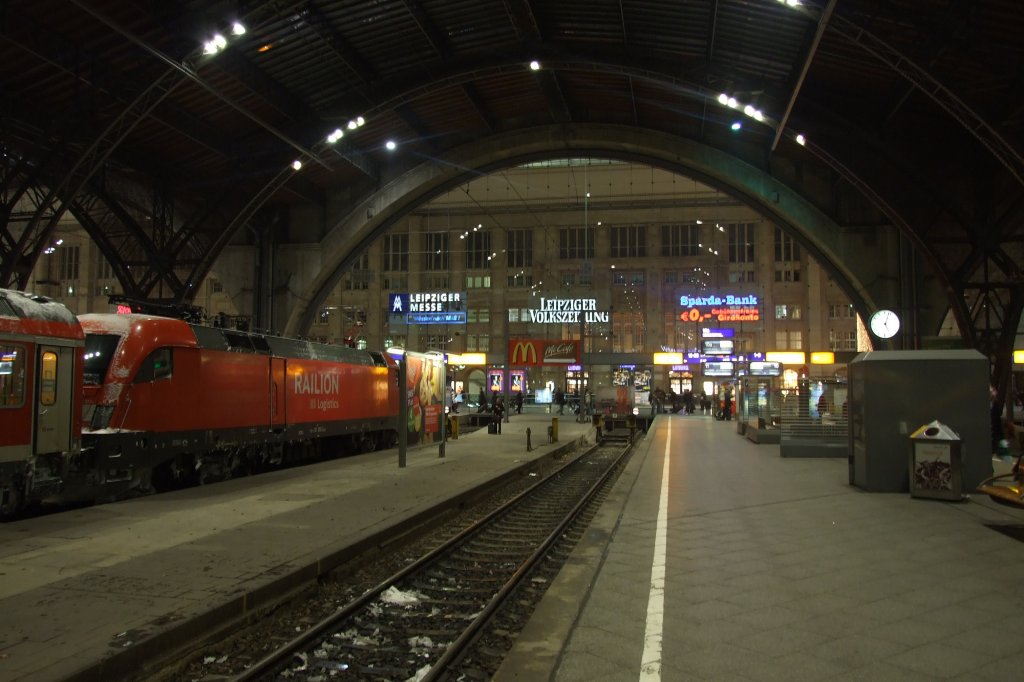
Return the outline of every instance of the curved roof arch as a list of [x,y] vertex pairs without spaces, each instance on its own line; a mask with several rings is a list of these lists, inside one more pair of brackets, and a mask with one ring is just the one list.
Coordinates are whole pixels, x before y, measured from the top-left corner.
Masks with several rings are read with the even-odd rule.
[[[832,275],[861,313],[894,301],[897,292],[889,285],[897,265],[891,245],[896,228],[877,225],[875,229],[889,234],[872,238],[870,250],[865,248],[861,232],[849,233],[783,181],[725,152],[689,140],[633,127],[572,125],[543,127],[499,135],[460,148],[447,155],[424,163],[399,177],[338,218],[319,246],[325,262],[300,301],[295,304],[285,328],[287,333],[306,333],[318,309],[359,254],[404,216],[472,177],[538,160],[586,156],[640,162],[690,177],[732,195],[797,238]],[[889,248],[880,250],[880,243],[890,242]]]

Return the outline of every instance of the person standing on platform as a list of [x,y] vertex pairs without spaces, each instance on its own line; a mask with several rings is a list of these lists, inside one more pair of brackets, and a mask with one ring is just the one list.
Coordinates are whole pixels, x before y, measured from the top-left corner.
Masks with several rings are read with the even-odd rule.
[[488,411],[488,405],[486,393],[483,387],[481,387],[479,392],[478,399],[478,413],[483,413]]
[[523,395],[521,391],[516,394],[514,398],[514,402],[516,410],[516,414],[521,414],[523,403]]
[[556,390],[555,399],[559,407],[559,415],[564,414],[564,408],[566,401],[565,394],[563,390],[559,388]]
[[501,435],[501,425],[504,412],[504,405],[501,397],[497,395],[492,405],[492,422],[497,424],[497,433]]

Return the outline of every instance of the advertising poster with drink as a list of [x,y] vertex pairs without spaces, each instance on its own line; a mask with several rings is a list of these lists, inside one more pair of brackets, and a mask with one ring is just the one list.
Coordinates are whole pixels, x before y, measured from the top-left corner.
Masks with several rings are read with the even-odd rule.
[[407,365],[406,384],[406,394],[408,409],[408,443],[411,445],[419,443],[432,443],[440,440],[440,427],[439,420],[443,410],[444,370],[442,357],[407,352],[405,356]]

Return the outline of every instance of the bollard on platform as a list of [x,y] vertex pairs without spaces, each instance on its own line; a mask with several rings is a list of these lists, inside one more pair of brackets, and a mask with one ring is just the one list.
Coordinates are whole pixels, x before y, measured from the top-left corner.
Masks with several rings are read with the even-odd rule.
[[528,452],[532,451],[531,436],[531,430],[529,427],[526,429],[527,445],[527,450]]

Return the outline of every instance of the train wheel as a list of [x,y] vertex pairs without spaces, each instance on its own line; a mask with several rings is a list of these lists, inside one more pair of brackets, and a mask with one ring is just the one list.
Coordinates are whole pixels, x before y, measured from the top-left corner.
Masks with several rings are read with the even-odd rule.
[[358,440],[358,446],[359,452],[364,454],[366,453],[373,452],[376,448],[376,444],[374,438],[369,434],[362,434]]

